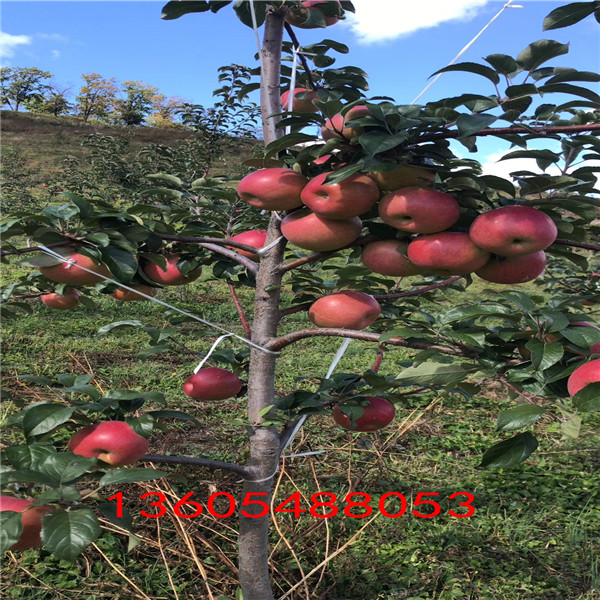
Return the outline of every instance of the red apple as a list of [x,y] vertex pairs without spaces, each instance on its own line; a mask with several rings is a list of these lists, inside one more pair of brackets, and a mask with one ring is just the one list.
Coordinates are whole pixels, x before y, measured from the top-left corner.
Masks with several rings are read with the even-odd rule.
[[42,517],[54,509],[47,505],[41,505],[30,508],[27,508],[34,502],[31,500],[27,500],[3,494],[0,498],[0,512],[9,511],[22,513],[21,519],[22,525],[22,532],[18,541],[9,548],[10,551],[27,549],[43,545],[40,535],[42,527]]
[[369,172],[368,175],[378,186],[382,190],[396,190],[400,188],[413,187],[428,187],[432,185],[435,178],[435,171],[417,166],[407,165],[400,165],[390,171]]
[[349,121],[371,115],[369,109],[363,105],[352,107],[345,115],[338,114],[334,115],[331,119],[327,119],[324,126],[321,129],[321,133],[324,140],[328,140],[336,137],[349,140],[360,135],[365,132],[363,127],[351,127],[346,125]]
[[301,248],[314,251],[333,251],[344,247],[355,241],[360,235],[362,228],[362,222],[358,216],[347,220],[336,220],[323,218],[303,208],[285,217],[281,224],[281,232],[288,241]]
[[307,183],[307,179],[302,175],[292,170],[284,168],[267,168],[253,172],[242,179],[238,184],[237,191],[241,199],[256,208],[275,211],[285,211],[300,207],[302,203],[300,196],[302,190]]
[[481,268],[476,271],[476,275],[485,280],[490,282],[504,284],[516,284],[531,281],[537,278],[544,270],[546,263],[546,255],[544,251],[540,251],[535,253],[521,256],[503,257],[495,255]]
[[[251,246],[259,249],[264,247],[267,234],[267,230],[251,230],[234,235],[231,240]],[[259,254],[253,253],[240,249],[234,247],[233,249],[242,255],[255,261],[259,261]]]
[[469,234],[473,242],[482,249],[504,256],[513,256],[531,254],[544,249],[554,242],[557,236],[557,228],[551,218],[539,210],[526,206],[511,205],[495,209],[479,215],[471,225]]
[[435,233],[443,231],[454,225],[460,216],[460,207],[453,196],[436,190],[416,187],[407,187],[392,192],[384,196],[379,205],[379,214],[384,222],[399,230],[415,233]]
[[55,293],[50,293],[42,295],[41,298],[42,303],[48,307],[60,310],[68,310],[74,308],[80,304],[80,292],[72,288],[63,295]]
[[152,281],[167,286],[185,285],[199,278],[202,272],[201,267],[194,269],[186,274],[182,274],[177,265],[180,259],[180,255],[176,254],[168,254],[164,257],[167,263],[165,272],[158,264],[148,262],[143,269],[147,277]]
[[137,433],[124,421],[107,421],[84,427],[75,433],[68,443],[68,449],[75,454],[86,457],[95,457],[113,466],[121,466],[134,463],[143,457],[148,452],[149,441]]
[[408,247],[407,243],[394,240],[383,240],[367,244],[364,248],[361,255],[361,260],[365,267],[374,272],[382,275],[398,277],[410,276],[424,273],[424,270],[412,264],[408,259],[406,253]]
[[235,374],[225,369],[215,367],[201,368],[197,373],[191,375],[184,383],[183,388],[184,392],[192,398],[202,400],[222,400],[236,396],[240,391],[242,387],[242,382]]
[[[143,301],[148,300],[134,291],[131,291],[123,288],[119,288],[110,295],[118,301],[126,302]],[[135,286],[129,286],[135,290],[152,297],[156,296],[158,288],[142,285],[137,285]]]
[[[73,285],[92,285],[104,281],[103,277],[97,276],[100,275],[110,278],[112,275],[106,266],[102,265],[90,257],[74,252],[64,257],[74,262],[67,263],[63,262],[57,265],[45,267],[40,267],[39,270],[46,278],[59,283],[65,283]],[[91,274],[81,269],[77,268],[77,265],[95,272]]]
[[[318,112],[318,108],[314,105],[313,101],[319,99],[316,91],[303,88],[295,88],[293,98],[291,110],[295,112],[308,112],[313,113]],[[288,110],[290,90],[287,90],[281,96],[281,104],[284,111]]]
[[377,186],[370,178],[363,174],[356,173],[337,183],[325,183],[326,178],[332,172],[321,174],[311,179],[302,191],[301,196],[303,203],[319,216],[337,220],[348,219],[363,214],[375,205],[379,197],[379,190]]
[[567,386],[569,395],[574,396],[578,392],[589,384],[600,381],[600,359],[596,359],[584,364],[579,367],[572,373],[567,382]]
[[350,419],[341,409],[338,405],[334,406],[333,411],[333,417],[335,422],[343,428],[358,432],[375,431],[384,428],[394,419],[395,413],[395,408],[393,404],[384,398],[378,397],[364,398],[368,403],[364,408],[363,414],[352,423]]
[[[595,328],[600,330],[600,329],[597,325],[586,322],[573,322],[568,324],[571,326],[585,327],[586,326]],[[590,352],[593,354],[600,354],[600,342],[597,342],[590,347]]]
[[415,265],[436,274],[447,275],[464,275],[478,270],[486,264],[490,257],[489,253],[474,245],[467,233],[453,232],[442,232],[434,234],[421,236],[412,241],[408,246],[407,254],[410,261]]
[[309,318],[317,327],[358,329],[359,330],[369,327],[381,314],[381,308],[378,302],[370,295],[362,292],[350,290],[344,290],[320,298],[312,304],[308,312]]

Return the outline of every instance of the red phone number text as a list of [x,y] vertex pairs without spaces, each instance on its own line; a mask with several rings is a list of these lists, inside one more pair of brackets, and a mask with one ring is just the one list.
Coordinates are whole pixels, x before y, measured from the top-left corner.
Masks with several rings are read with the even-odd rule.
[[[376,507],[371,504],[372,498],[370,494],[362,492],[353,492],[344,496],[342,502],[338,505],[338,495],[320,491],[310,496],[310,508],[303,508],[300,492],[296,492],[272,509],[274,513],[288,513],[298,518],[305,512],[316,518],[331,518],[341,513],[350,518],[367,518],[377,509],[384,517],[397,518],[407,514],[408,502],[403,494],[391,491],[383,494],[376,503]],[[208,497],[206,504],[206,511],[215,518],[225,518],[231,516],[236,510],[236,501],[232,494],[225,492],[215,492]],[[413,508],[409,513],[420,518],[434,518],[442,513],[441,505],[430,497],[437,497],[440,493],[432,492],[419,492],[412,503]],[[263,498],[267,497],[267,493],[246,493],[240,507],[249,507],[250,511],[244,508],[240,511],[241,515],[250,518],[260,518],[265,516],[271,511],[271,507]],[[203,504],[189,499],[195,492],[190,492],[173,505],[172,510],[179,518],[194,518],[203,514],[204,509]],[[148,504],[156,508],[156,512],[138,511],[141,515],[150,518],[158,518],[166,514],[168,508],[165,504],[168,498],[161,492],[149,492],[141,495],[140,500],[157,499]],[[452,517],[463,518],[472,516],[476,510],[473,505],[474,495],[468,492],[456,492],[449,496],[450,501],[463,496],[467,498],[464,502],[457,502],[457,507],[464,507],[467,512],[456,512],[451,509],[446,512]],[[107,499],[117,501],[117,518],[123,517],[123,492],[119,492]],[[430,508],[426,512],[421,512],[415,508],[424,505]],[[217,501],[219,510],[214,506]]]

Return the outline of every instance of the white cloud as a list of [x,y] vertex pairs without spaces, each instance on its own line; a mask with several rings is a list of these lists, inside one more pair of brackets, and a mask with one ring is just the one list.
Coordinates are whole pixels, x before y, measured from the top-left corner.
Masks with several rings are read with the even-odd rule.
[[61,34],[51,33],[50,34],[44,33],[37,33],[39,34],[35,34],[35,37],[40,39],[54,41],[65,42],[69,41],[67,37]]
[[61,54],[62,53],[58,50],[52,50],[51,53],[53,58],[60,58]]
[[16,48],[21,45],[29,45],[33,42],[31,36],[23,35],[14,35],[2,32],[0,35],[0,55],[4,58],[10,58],[14,56]]
[[353,0],[357,14],[347,13],[347,22],[361,42],[368,44],[378,42],[392,40],[403,35],[422,29],[434,27],[444,22],[460,20],[466,21],[472,19],[490,0],[455,0],[451,2],[447,0],[421,0],[417,2],[411,2],[395,0]]

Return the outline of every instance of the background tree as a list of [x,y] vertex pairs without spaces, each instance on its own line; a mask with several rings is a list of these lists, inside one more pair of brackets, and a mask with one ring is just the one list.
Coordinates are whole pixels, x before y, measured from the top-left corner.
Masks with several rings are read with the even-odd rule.
[[27,110],[44,114],[50,114],[56,117],[60,115],[67,114],[73,107],[72,103],[68,101],[67,94],[71,88],[61,88],[53,83],[48,88],[42,97],[36,96],[26,102],[26,106]]
[[[428,391],[472,397],[493,383],[499,384],[516,406],[500,414],[497,428],[500,441],[484,453],[479,466],[508,468],[529,459],[540,443],[529,428],[544,416],[566,435],[575,436],[590,413],[600,410],[600,383],[597,376],[575,391],[572,377],[583,367],[598,365],[592,349],[600,340],[595,327],[572,325],[584,314],[583,297],[560,294],[541,299],[509,287],[447,310],[428,311],[426,301],[431,295],[464,290],[483,266],[503,268],[512,256],[501,260],[481,252],[496,230],[486,224],[492,211],[531,213],[544,231],[544,248],[550,256],[572,261],[582,280],[598,249],[596,167],[576,163],[580,157],[597,159],[600,97],[582,86],[564,82],[599,81],[599,75],[548,66],[549,61],[568,52],[568,45],[550,40],[534,41],[515,58],[498,53],[485,58],[487,65],[461,62],[442,71],[467,70],[490,81],[490,95],[468,94],[415,106],[360,95],[367,89],[364,74],[355,66],[324,71],[322,80],[332,84],[312,89],[309,65],[304,64],[307,85],[317,94],[315,113],[281,111],[281,82],[290,76],[280,63],[285,28],[296,51],[300,45],[290,24],[319,26],[343,16],[351,2],[328,3],[323,12],[292,2],[237,3],[233,6],[243,24],[264,26],[260,89],[265,153],[257,162],[262,168],[238,186],[244,209],[230,187],[206,176],[190,182],[167,173],[154,174],[155,188],[145,192],[153,200],[163,194],[179,199],[175,206],[144,202],[126,210],[68,193],[66,205],[48,207],[41,213],[10,215],[4,238],[67,246],[71,261],[75,250],[104,264],[118,282],[128,286],[153,285],[152,266],[161,265],[163,273],[176,247],[178,276],[196,273],[200,264],[211,265],[213,276],[227,280],[235,303],[237,286],[254,288],[252,323],[238,310],[247,334],[243,344],[220,357],[234,371],[247,377],[247,454],[243,464],[193,457],[146,455],[145,460],[226,470],[243,479],[239,531],[239,579],[244,600],[268,600],[274,597],[270,582],[268,537],[271,494],[283,451],[306,419],[332,413],[352,429],[366,413],[374,396],[399,405]],[[96,484],[87,501],[106,485],[162,477],[162,471],[112,468],[56,449],[47,438],[63,430],[109,418],[147,435],[164,415],[153,411],[127,418],[149,401],[166,402],[164,396],[138,392],[106,394],[73,375],[41,382],[84,400],[28,405],[10,421],[24,432],[26,443],[9,450],[8,484],[37,482],[45,492],[38,502],[53,504],[43,522],[42,541],[56,556],[72,559],[101,534],[96,514],[83,502],[77,483],[84,477]],[[352,230],[353,239],[314,238],[319,215],[287,211],[322,201],[304,194],[317,183],[347,186],[356,174],[372,190],[377,180],[388,193],[429,193],[432,183],[459,207],[455,221],[436,232],[391,226],[382,207],[388,200],[375,191],[372,204],[349,221],[338,214],[328,226]],[[373,345],[382,354],[401,347],[408,352],[387,375],[379,370],[381,360],[362,373],[302,374],[291,394],[278,394],[275,370],[285,348],[319,337],[346,338]],[[474,243],[478,268],[447,264],[459,255],[448,247],[410,289],[397,289],[403,282],[369,268],[358,252],[376,241],[407,245],[413,268],[420,265],[418,251],[431,235]],[[536,159],[541,166],[560,165],[560,175],[519,172],[520,186],[502,178],[482,175],[479,162],[458,157],[449,145],[455,139],[472,151],[481,136],[496,136],[522,148],[510,156]],[[344,322],[350,312],[334,307],[332,322],[322,322],[315,307],[334,290],[360,298],[370,307],[381,302],[381,318]],[[547,30],[572,24],[595,12],[596,2],[559,7],[544,21]],[[218,12],[229,2],[168,2],[163,18],[176,18],[188,12]],[[50,278],[66,271],[72,277],[74,266],[44,255],[29,261]],[[264,226],[263,250],[232,239],[236,227]],[[326,40],[314,46],[313,65],[333,65],[331,51],[344,53],[345,46]],[[6,517],[5,547],[19,541],[20,514]],[[180,341],[179,331],[148,329],[157,353],[169,338]],[[287,316],[307,312],[315,327],[297,329],[288,325]],[[317,507],[335,508],[320,491],[312,496],[311,515],[324,517]],[[558,140],[558,149],[528,149],[530,140]],[[226,106],[236,106],[230,89],[238,84],[235,77],[223,89]],[[184,387],[195,400],[216,401],[195,392],[193,375]],[[258,194],[245,186],[263,177],[273,177]],[[307,512],[291,499],[273,510]],[[323,139],[301,132],[306,126],[321,124]],[[171,320],[171,326],[199,318],[184,311]],[[398,185],[406,169],[420,185]],[[4,255],[33,253],[40,248],[10,248]],[[119,321],[102,328],[139,327],[139,323]],[[296,183],[295,195],[285,188],[280,176]],[[197,203],[202,206],[202,221],[188,211]],[[293,228],[303,214],[311,219],[305,227]],[[241,392],[243,382],[234,380],[231,396]],[[270,203],[272,193],[284,197],[280,206]],[[113,284],[100,283],[99,292],[111,293]],[[533,99],[543,93],[545,105],[536,106]],[[360,501],[364,516],[374,507]],[[509,126],[491,127],[500,118]]]
[[159,89],[139,81],[124,81],[121,87],[126,98],[116,100],[115,110],[117,119],[127,126],[138,125],[142,124],[153,108]]
[[185,100],[179,97],[167,97],[163,94],[157,93],[152,100],[152,113],[147,117],[146,121],[148,125],[160,127],[168,127],[181,126],[181,123],[176,123],[176,116],[186,102]]
[[20,107],[28,102],[35,101],[41,101],[50,88],[46,80],[51,79],[51,73],[35,68],[9,67],[2,67],[0,70],[0,80],[2,105],[7,105],[10,109],[18,112]]
[[114,109],[118,87],[114,78],[106,79],[95,73],[81,75],[84,82],[76,99],[75,109],[85,123],[91,117],[95,117],[102,120],[107,119],[109,115]]

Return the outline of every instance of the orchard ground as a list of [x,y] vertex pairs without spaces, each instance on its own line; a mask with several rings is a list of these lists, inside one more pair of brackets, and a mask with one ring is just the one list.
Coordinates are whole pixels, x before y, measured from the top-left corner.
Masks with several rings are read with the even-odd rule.
[[[559,443],[558,424],[542,417],[534,429],[541,448],[525,463],[504,471],[476,469],[482,451],[498,440],[493,417],[512,406],[504,391],[492,386],[488,394],[467,399],[459,395],[424,393],[396,405],[397,417],[389,427],[376,433],[352,434],[338,428],[329,416],[313,417],[287,453],[328,451],[312,457],[286,460],[275,493],[275,504],[299,490],[306,508],[311,495],[320,490],[343,496],[349,492],[369,492],[375,502],[384,492],[401,491],[411,503],[419,492],[438,492],[443,514],[427,520],[408,515],[395,519],[379,516],[354,538],[369,519],[351,519],[342,514],[327,520],[277,513],[273,533],[272,565],[288,588],[275,591],[283,594],[313,568],[351,540],[347,547],[306,583],[312,600],[407,599],[597,600],[600,585],[599,542],[600,519],[597,474],[600,468],[598,415],[579,439]],[[152,436],[150,452],[190,454],[201,447],[203,456],[226,461],[244,461],[238,450],[245,447],[244,401],[197,402],[183,394],[182,385],[200,358],[178,351],[140,358],[137,353],[149,347],[147,334],[133,327],[96,337],[97,329],[110,322],[135,319],[155,328],[168,326],[161,306],[149,302],[121,304],[108,297],[97,300],[97,310],[54,311],[31,299],[33,314],[5,323],[4,376],[26,373],[54,377],[61,373],[94,373],[94,383],[104,389],[163,390],[173,408],[201,415],[201,426],[176,422]],[[236,515],[222,520],[205,514],[195,519],[176,519],[170,511],[159,520],[136,516],[135,530],[142,542],[128,551],[128,536],[112,530],[75,563],[60,561],[42,550],[31,550],[6,557],[2,566],[3,597],[42,600],[74,599],[179,598],[188,600],[207,597],[200,562],[216,597],[233,597],[236,587]],[[239,496],[239,482],[234,474],[224,474],[216,484],[212,472],[199,468],[174,467],[170,480],[117,486],[106,494],[124,491],[124,504],[134,515],[139,509],[154,510],[138,499],[145,492],[163,491],[174,502],[192,490],[203,505],[210,494],[220,490]],[[205,275],[185,289],[164,290],[161,298],[243,335],[226,286]],[[277,391],[283,395],[297,388],[295,376],[324,376],[341,340],[316,337],[286,349],[278,370]],[[451,306],[476,302],[483,289],[502,289],[480,281],[463,292],[448,291],[426,300],[426,311],[447,311]],[[361,372],[373,365],[377,347],[353,341],[335,372]],[[6,379],[14,399],[57,401],[57,391],[22,380]],[[474,493],[475,515],[464,520],[443,513],[457,505],[447,499],[454,491]],[[405,351],[401,348],[387,350],[380,373],[393,374]],[[205,353],[215,336],[187,336],[183,340],[192,352]],[[287,316],[282,332],[309,325],[305,312]],[[243,288],[239,293],[243,304],[250,306],[252,291]],[[6,267],[6,279],[23,272],[23,266]],[[534,283],[517,288],[541,296]],[[11,401],[3,404],[3,419],[15,409]],[[307,598],[303,584],[289,597]],[[302,382],[303,389],[314,389],[315,378]]]

